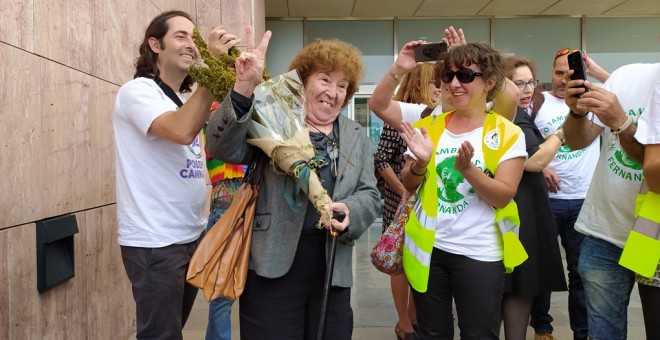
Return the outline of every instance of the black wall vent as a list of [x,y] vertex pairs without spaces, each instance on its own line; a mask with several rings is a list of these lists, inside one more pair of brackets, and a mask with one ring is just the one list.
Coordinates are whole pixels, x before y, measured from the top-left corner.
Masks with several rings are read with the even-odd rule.
[[65,215],[49,219],[36,222],[37,269],[37,289],[39,293],[43,293],[57,285],[66,281],[75,276],[74,255],[74,235],[79,232],[75,215]]

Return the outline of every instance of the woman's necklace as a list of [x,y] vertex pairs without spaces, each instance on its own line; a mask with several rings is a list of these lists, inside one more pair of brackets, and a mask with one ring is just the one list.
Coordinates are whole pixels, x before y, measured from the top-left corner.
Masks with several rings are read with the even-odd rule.
[[[337,159],[339,155],[338,141],[336,135],[334,139],[327,134],[321,131],[318,127],[313,124],[308,120],[306,120],[306,123],[313,128],[324,137],[322,138],[327,140],[325,151],[332,165],[333,171],[334,176],[336,177],[338,172],[337,171]],[[333,124],[333,128],[330,132],[332,135],[334,131],[334,122]]]

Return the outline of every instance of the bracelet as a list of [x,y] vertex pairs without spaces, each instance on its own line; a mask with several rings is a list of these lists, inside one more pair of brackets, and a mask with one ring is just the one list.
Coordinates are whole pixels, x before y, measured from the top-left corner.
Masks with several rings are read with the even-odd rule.
[[617,135],[624,131],[625,130],[631,125],[633,121],[632,117],[628,116],[626,121],[625,122],[622,126],[615,130],[610,130],[612,134]]
[[556,130],[554,134],[555,135],[558,137],[561,143],[561,145],[564,145],[565,143],[565,136],[562,130]]
[[420,174],[415,172],[413,169],[413,165],[416,163],[415,161],[410,164],[410,171],[414,176],[421,177],[425,175],[428,169],[425,166],[424,171],[424,172]]
[[391,71],[389,71],[389,74],[397,83],[401,81],[402,77],[403,76],[398,75],[395,73]]
[[579,115],[571,110],[570,109],[569,114],[570,116],[576,119],[581,119],[585,118],[588,114],[588,112],[582,115]]

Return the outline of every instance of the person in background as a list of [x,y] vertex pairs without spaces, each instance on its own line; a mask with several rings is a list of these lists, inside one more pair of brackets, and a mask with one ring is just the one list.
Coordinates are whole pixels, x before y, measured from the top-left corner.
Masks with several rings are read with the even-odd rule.
[[635,220],[635,202],[642,183],[642,165],[644,161],[644,146],[633,138],[637,129],[635,124],[640,117],[648,113],[651,96],[660,74],[660,63],[652,64],[631,64],[623,66],[612,73],[601,89],[585,80],[570,80],[573,70],[569,71],[563,76],[566,83],[565,100],[570,109],[563,128],[568,146],[573,150],[582,149],[590,144],[600,135],[602,139],[601,153],[585,200],[575,225],[576,230],[585,235],[581,246],[578,270],[584,287],[587,309],[589,338],[595,340],[605,339],[616,340],[627,338],[627,315],[631,292],[635,282],[635,274],[618,263],[628,236]]
[[[570,326],[576,340],[586,340],[588,333],[588,326],[583,284],[577,269],[583,235],[575,230],[575,223],[584,201],[599,156],[600,136],[582,150],[573,150],[563,144],[550,163],[543,171],[547,186],[555,224],[565,252],[568,275],[568,307]],[[531,114],[534,122],[545,139],[561,130],[569,110],[564,100],[565,88],[564,74],[569,71],[567,55],[578,50],[562,48],[555,55],[552,70],[552,90],[542,92],[543,104],[536,113]],[[535,296],[532,308],[530,324],[535,330],[535,340],[553,340],[552,317],[549,313],[552,292],[548,291]],[[603,83],[610,75],[589,57],[585,58],[588,74]]]
[[528,157],[520,183],[514,199],[518,206],[520,225],[519,237],[529,257],[526,261],[506,276],[502,306],[502,316],[504,324],[505,338],[509,340],[525,340],[534,296],[544,292],[567,290],[556,231],[542,171],[551,161],[564,141],[563,131],[559,130],[545,139],[537,128],[528,112],[532,112],[532,107],[538,108],[540,103],[533,101],[537,82],[534,65],[531,60],[515,56],[504,58],[508,77],[520,89],[521,95],[514,123],[521,128],[525,136],[526,146]]
[[[231,203],[233,196],[240,185],[245,171],[245,166],[228,164],[213,158],[206,149],[206,166],[208,173],[211,186],[210,212],[206,229],[207,231],[211,229],[228,208]],[[207,328],[205,340],[231,340],[231,307],[234,300],[223,297],[220,297],[210,302]],[[216,37],[220,42],[219,46],[214,46],[209,49],[213,54],[228,53],[229,49],[237,44],[241,41],[236,35],[229,33],[220,26],[215,29]],[[213,102],[210,108],[210,112],[214,112],[219,106],[219,102]],[[205,124],[203,134],[206,139],[207,128]]]
[[[502,235],[496,223],[497,209],[515,209],[512,200],[521,178],[526,157],[524,136],[521,130],[507,119],[486,108],[486,103],[498,93],[504,82],[504,68],[500,54],[488,44],[469,43],[451,49],[438,77],[448,89],[451,103],[456,110],[434,117],[428,117],[418,122],[421,129],[417,130],[407,121],[400,122],[402,135],[409,149],[401,177],[406,190],[419,190],[419,200],[407,223],[404,245],[403,265],[406,275],[412,286],[418,322],[417,337],[423,339],[453,339],[452,297],[455,302],[461,339],[499,339],[501,301],[506,263],[510,263],[503,250]],[[417,42],[405,44],[396,65],[414,65],[414,61],[408,52]],[[392,71],[406,73],[398,68]]]
[[[375,169],[384,181],[385,196],[383,214],[383,221],[382,225],[383,231],[392,223],[398,204],[405,189],[400,179],[401,170],[405,160],[403,154],[406,150],[406,146],[397,130],[385,122],[383,127],[375,158]],[[421,63],[411,72],[405,75],[394,99],[401,102],[420,104],[427,107],[422,111],[421,118],[429,115],[433,110],[440,99],[440,90],[437,86],[434,77],[434,63]],[[416,320],[413,300],[409,296],[409,285],[404,273],[391,276],[391,285],[392,295],[399,319],[395,328],[397,339],[409,339],[413,337]]]
[[[373,222],[381,207],[380,194],[377,189],[373,162],[364,162],[373,155],[371,143],[364,130],[357,122],[340,115],[341,108],[345,106],[356,91],[363,70],[360,52],[353,46],[338,40],[316,40],[298,53],[288,68],[297,72],[304,85],[306,125],[309,129],[311,142],[328,164],[318,170],[319,177],[332,200],[325,208],[332,211],[343,212],[347,215],[342,222],[333,219],[331,228],[339,230],[332,286],[329,291],[327,322],[325,339],[349,340],[352,336],[353,316],[350,300],[352,281],[352,255],[355,242]],[[265,159],[254,169],[262,178],[256,205],[250,260],[245,289],[240,298],[240,330],[242,339],[305,339],[317,337],[326,265],[327,231],[317,228],[320,215],[304,194],[298,194],[302,208],[294,210],[283,198],[292,178],[275,170]],[[263,152],[247,143],[247,132],[252,116],[253,93],[261,78],[270,32],[266,32],[258,48],[254,49],[248,38],[248,49],[236,60],[236,81],[232,90],[208,123],[208,148],[214,158],[233,164],[252,164],[254,160],[266,158]]]
[[[199,290],[186,282],[187,267],[207,223],[208,199],[202,145],[199,134],[209,116],[212,97],[206,88],[200,87],[186,100],[182,93],[190,92],[193,82],[187,71],[199,54],[192,38],[194,24],[189,14],[181,11],[168,11],[156,16],[147,27],[139,51],[134,79],[121,86],[116,97],[113,113],[113,126],[116,156],[116,181],[118,236],[124,266],[131,285],[136,307],[137,339],[182,339],[182,331]],[[210,35],[208,44],[213,49],[222,43],[215,28]]]
[[[651,102],[648,111],[640,117],[635,135],[635,139],[639,142],[644,145],[644,150],[643,173],[650,192],[660,194],[660,83],[656,81],[654,85]],[[646,337],[648,339],[660,339],[660,300],[660,263],[653,278],[649,278],[636,274],[636,279],[641,300],[643,313]]]

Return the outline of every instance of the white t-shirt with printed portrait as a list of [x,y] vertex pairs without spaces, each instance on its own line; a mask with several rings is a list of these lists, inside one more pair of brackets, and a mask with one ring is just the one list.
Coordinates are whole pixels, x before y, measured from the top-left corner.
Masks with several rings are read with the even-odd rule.
[[[477,167],[483,171],[485,162],[482,149],[483,127],[461,134],[455,134],[447,130],[441,136],[435,155],[438,190],[438,214],[434,247],[454,254],[463,255],[479,261],[498,261],[502,259],[502,251],[501,238],[495,223],[495,214],[493,208],[477,194],[475,190],[459,171],[454,168],[454,164],[459,147],[466,140],[470,142],[474,148],[474,154],[472,161]],[[515,143],[500,159],[500,164],[507,160],[519,157],[527,157],[524,133],[520,133]],[[409,149],[405,155],[415,158]]]
[[[560,179],[560,189],[557,193],[549,192],[549,197],[559,199],[585,199],[600,153],[600,137],[596,137],[590,145],[583,149],[574,151],[565,145],[561,146],[555,156],[548,165],[548,168],[552,169]],[[556,97],[547,92],[543,92],[545,100],[535,119],[535,124],[545,139],[560,128],[563,124],[569,111],[564,99]]]
[[[596,117],[593,122],[603,128],[601,154],[584,204],[575,225],[577,230],[585,234],[604,240],[617,246],[623,248],[633,224],[636,196],[640,189],[642,180],[642,166],[628,156],[606,126]],[[654,89],[654,85],[660,77],[660,64],[634,64],[626,65],[614,71],[602,88],[615,93],[625,113],[632,118],[635,123],[648,112],[651,96]]]
[[[148,131],[153,121],[163,113],[177,110],[176,104],[166,96],[159,86],[150,78],[136,78],[123,85],[118,92],[113,113],[113,122],[116,156],[116,185],[119,244],[125,246],[156,248],[176,244],[183,244],[196,240],[204,230],[208,219],[204,216],[206,197],[205,163],[199,136],[189,145],[182,145],[150,135]],[[186,99],[179,95],[183,103]]]

